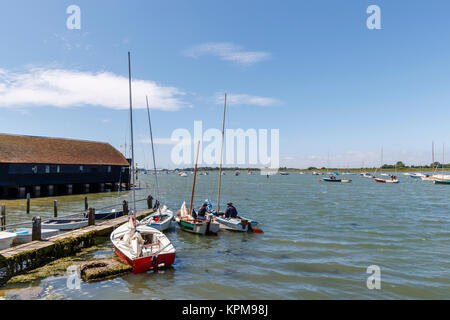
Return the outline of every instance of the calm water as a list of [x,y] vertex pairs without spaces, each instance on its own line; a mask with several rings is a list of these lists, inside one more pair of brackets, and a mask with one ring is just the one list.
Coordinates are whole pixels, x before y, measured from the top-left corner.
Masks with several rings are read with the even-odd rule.
[[[53,292],[67,299],[355,299],[396,299],[403,298],[450,299],[450,186],[418,181],[401,176],[399,185],[379,184],[356,175],[349,176],[354,181],[350,184],[328,183],[318,182],[318,176],[306,175],[273,176],[268,179],[264,176],[242,174],[238,176],[228,173],[223,179],[223,202],[232,201],[241,215],[258,220],[265,234],[246,234],[222,232],[216,237],[207,237],[190,234],[179,230],[175,223],[167,234],[178,251],[173,269],[137,275],[130,274],[116,279],[91,284],[81,283],[81,290],[67,289],[65,277],[43,279],[39,285],[53,285]],[[159,176],[161,199],[175,212],[184,200],[189,201],[193,175],[185,178],[171,174]],[[217,201],[217,174],[198,176],[196,206],[207,198]],[[88,195],[89,205],[97,208],[117,203],[129,198],[129,193]],[[60,214],[76,212],[84,207],[83,196],[58,197]],[[8,223],[26,220],[25,201],[2,201],[7,204]],[[370,264],[381,267],[381,290],[370,290],[366,288],[367,268]],[[32,199],[33,214],[52,216],[52,199]],[[113,255],[112,246],[106,242],[106,249],[95,253],[96,258]],[[142,185],[152,184],[153,176],[144,174],[141,178]],[[152,189],[137,191],[137,199],[145,198]],[[145,208],[146,202],[138,202],[138,208]]]

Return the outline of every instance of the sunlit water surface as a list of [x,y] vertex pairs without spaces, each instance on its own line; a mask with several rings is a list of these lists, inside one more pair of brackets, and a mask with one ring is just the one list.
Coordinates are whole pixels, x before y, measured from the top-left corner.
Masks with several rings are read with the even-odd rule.
[[[81,289],[67,289],[67,277],[53,277],[41,280],[40,286],[51,286],[53,294],[65,299],[376,299],[407,299],[411,298],[450,299],[450,250],[449,186],[417,181],[401,176],[399,185],[379,184],[357,175],[347,176],[354,180],[349,184],[318,182],[318,176],[293,174],[286,176],[267,176],[228,173],[223,178],[222,202],[232,201],[241,215],[260,221],[264,234],[222,232],[216,237],[206,237],[183,232],[174,223],[167,234],[177,250],[175,263],[171,269],[136,275],[130,274],[110,280],[94,283],[81,283]],[[174,174],[158,175],[161,201],[176,213],[184,200],[189,204],[192,185],[192,174],[184,178]],[[23,200],[1,202],[7,204],[8,223],[29,219],[33,215],[52,216],[53,198],[32,199],[32,214],[27,217]],[[197,208],[206,197],[215,203],[217,198],[217,173],[198,177],[195,202]],[[130,193],[88,194],[89,205],[98,208],[120,203],[125,199],[130,200]],[[84,207],[83,194],[58,198],[60,215],[78,212]],[[369,290],[365,284],[369,275],[366,267],[377,264],[381,270],[381,290]],[[149,186],[137,191],[136,199],[144,199],[150,193],[155,196],[153,175],[140,175],[141,186]],[[113,256],[112,245],[107,241],[104,250],[94,253],[93,259]],[[144,209],[147,202],[137,202],[137,209]]]

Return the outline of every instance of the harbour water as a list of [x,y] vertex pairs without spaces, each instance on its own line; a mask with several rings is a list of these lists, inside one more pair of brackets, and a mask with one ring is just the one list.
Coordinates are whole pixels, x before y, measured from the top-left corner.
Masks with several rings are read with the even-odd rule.
[[[264,234],[220,232],[218,236],[200,236],[180,231],[174,222],[167,234],[177,250],[175,264],[169,269],[137,275],[130,274],[110,280],[94,283],[81,283],[80,288],[68,288],[66,276],[49,277],[24,286],[50,288],[52,296],[64,299],[380,299],[450,299],[450,206],[449,187],[399,176],[400,184],[380,184],[357,175],[347,176],[354,181],[348,184],[319,182],[317,176],[292,174],[285,176],[248,175],[244,172],[238,176],[228,172],[223,178],[222,208],[227,201],[232,201],[241,215],[259,221]],[[161,202],[176,212],[184,200],[189,204],[193,175],[184,178],[174,174],[161,174],[159,178]],[[31,215],[25,214],[25,200],[6,201],[8,223],[31,220],[31,216],[51,217],[53,213],[53,198],[32,199]],[[216,203],[218,174],[198,175],[195,202],[197,208],[206,197]],[[121,203],[125,199],[130,200],[130,192],[88,194],[89,206],[99,208]],[[58,198],[60,215],[78,212],[84,208],[84,194]],[[381,271],[381,289],[368,290],[366,283],[368,278],[367,267],[377,265]],[[150,192],[156,198],[153,186],[153,174],[140,175],[141,187],[149,186],[137,191],[136,199],[145,199]],[[112,244],[105,240],[101,249],[91,253],[93,259],[113,256]],[[8,295],[9,290],[16,289],[17,284],[0,288],[0,295]],[[137,202],[137,209],[145,209],[146,201]]]

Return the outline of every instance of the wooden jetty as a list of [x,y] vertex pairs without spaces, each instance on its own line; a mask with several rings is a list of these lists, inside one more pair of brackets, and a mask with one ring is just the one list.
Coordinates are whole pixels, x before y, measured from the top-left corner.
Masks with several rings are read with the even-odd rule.
[[[72,255],[82,249],[93,245],[96,237],[108,236],[114,229],[128,221],[128,216],[121,216],[121,217],[105,221],[97,224],[74,230],[38,241],[34,241],[6,249],[0,251],[0,286],[8,281],[11,277],[34,269],[40,267],[53,260]],[[137,213],[137,220],[141,219],[150,214],[153,213],[153,209],[148,209]]]

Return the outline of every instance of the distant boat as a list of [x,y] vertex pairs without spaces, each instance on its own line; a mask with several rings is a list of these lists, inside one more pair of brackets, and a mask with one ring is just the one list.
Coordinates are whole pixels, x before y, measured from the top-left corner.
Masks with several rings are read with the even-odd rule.
[[340,182],[343,180],[341,179],[336,179],[336,176],[335,178],[332,174],[329,178],[324,178],[319,180],[319,181],[330,182]]
[[434,183],[437,184],[449,184],[450,186],[450,180],[434,180]]
[[42,222],[41,227],[43,229],[49,229],[68,230],[72,230],[84,227],[88,225],[88,219],[86,218],[54,218],[49,220]]
[[287,172],[280,172],[280,175],[289,175],[289,173]]
[[0,231],[0,250],[6,249],[10,247],[12,244],[17,235],[14,233],[9,232],[5,231]]
[[314,171],[313,170],[312,175],[321,175],[321,173]]
[[361,173],[361,177],[362,176],[366,178],[370,178],[371,179],[376,177],[372,174],[368,173]]
[[341,179],[341,182],[344,183],[350,183],[353,181],[350,179]]
[[422,173],[413,173],[415,174],[411,174],[410,177],[416,179],[421,179],[422,177],[426,177],[426,175]]
[[375,178],[374,181],[380,183],[399,183],[399,181],[395,176],[391,176],[391,179],[387,179]]
[[239,176],[240,172],[238,171],[236,171],[235,174],[235,176]]
[[178,176],[183,177],[187,177],[188,175],[184,172],[182,172],[178,174],[180,175]]
[[[13,240],[13,244],[21,244],[29,242],[33,241],[32,240],[32,228],[19,228],[15,229],[10,229],[5,231],[15,234],[16,236]],[[41,229],[41,238],[44,239],[58,234],[60,230],[54,229]]]

